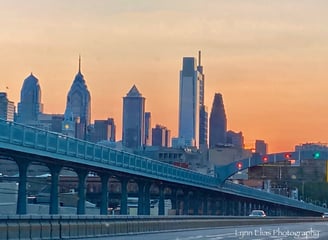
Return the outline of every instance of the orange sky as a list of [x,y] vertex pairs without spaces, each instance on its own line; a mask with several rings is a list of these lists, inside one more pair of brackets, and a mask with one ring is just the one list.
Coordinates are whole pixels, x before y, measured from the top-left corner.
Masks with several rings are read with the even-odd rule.
[[172,130],[172,136],[176,136],[178,123],[178,99],[179,73],[184,56],[197,56],[198,49],[202,51],[202,62],[205,74],[205,103],[210,111],[215,91],[222,93],[228,120],[228,129],[244,133],[246,146],[252,146],[257,138],[268,142],[270,152],[292,150],[296,144],[308,142],[327,142],[328,132],[327,122],[328,118],[328,27],[328,0],[277,0],[273,1],[253,0],[196,0],[143,1],[125,0],[118,1],[102,0],[93,1],[85,0],[55,1],[32,0],[28,1],[7,1],[0,3],[0,69],[0,90],[4,91],[7,85],[9,98],[17,104],[24,79],[32,72],[40,82],[45,113],[64,113],[67,94],[78,68],[78,55],[82,55],[82,71],[92,96],[92,120],[114,117],[118,129],[117,138],[121,138],[122,100],[134,83],[146,99],[146,111],[152,112],[152,125],[161,124]]

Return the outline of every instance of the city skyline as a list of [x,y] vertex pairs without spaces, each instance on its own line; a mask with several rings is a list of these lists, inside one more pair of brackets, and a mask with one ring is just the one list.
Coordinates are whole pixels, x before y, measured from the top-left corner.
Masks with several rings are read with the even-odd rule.
[[[325,1],[310,1],[266,2],[255,0],[245,2],[237,0],[232,2],[222,1],[167,1],[151,2],[145,1],[116,3],[101,0],[91,4],[86,1],[73,2],[58,1],[50,3],[33,0],[27,3],[23,2],[19,4],[10,2],[0,4],[0,18],[3,25],[0,35],[0,49],[4,56],[0,61],[0,91],[6,91],[9,99],[17,105],[23,81],[31,72],[38,78],[42,93],[42,101],[45,113],[64,113],[67,93],[76,73],[78,55],[82,55],[82,68],[92,99],[92,122],[96,119],[114,118],[117,125],[117,129],[121,129],[123,98],[132,85],[136,84],[147,100],[146,111],[152,113],[152,123],[165,125],[171,132],[172,137],[177,136],[178,118],[179,72],[182,66],[181,59],[186,56],[196,57],[198,49],[202,51],[202,64],[206,72],[205,97],[205,106],[211,106],[215,92],[220,92],[224,100],[227,118],[228,130],[242,131],[245,139],[246,146],[254,145],[256,139],[263,139],[268,145],[269,152],[292,150],[298,143],[313,142],[327,142],[328,130],[324,123],[328,116],[323,110],[328,107],[326,93],[328,89],[326,66],[328,62],[328,31],[324,24],[328,19],[325,10],[328,6]],[[117,139],[122,139],[118,133]]]

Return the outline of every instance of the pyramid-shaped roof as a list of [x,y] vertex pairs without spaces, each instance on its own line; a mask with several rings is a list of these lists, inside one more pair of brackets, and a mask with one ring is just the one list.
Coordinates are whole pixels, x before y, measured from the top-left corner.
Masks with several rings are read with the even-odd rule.
[[141,93],[139,91],[135,85],[133,85],[133,86],[127,94],[127,97],[142,97]]

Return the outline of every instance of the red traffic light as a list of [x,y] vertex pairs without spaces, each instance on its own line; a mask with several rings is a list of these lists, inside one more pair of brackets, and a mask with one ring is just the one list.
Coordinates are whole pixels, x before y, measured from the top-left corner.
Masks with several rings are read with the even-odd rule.
[[267,163],[269,159],[268,156],[263,156],[262,159],[263,162],[266,163]]
[[236,165],[239,170],[242,168],[243,164],[240,162],[239,161]]
[[292,157],[291,153],[285,153],[284,157],[287,159],[290,159]]

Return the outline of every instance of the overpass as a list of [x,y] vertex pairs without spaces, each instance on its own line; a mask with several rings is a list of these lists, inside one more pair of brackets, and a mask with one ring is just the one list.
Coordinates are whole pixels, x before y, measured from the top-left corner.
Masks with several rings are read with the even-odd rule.
[[328,151],[322,150],[299,150],[301,151],[283,152],[264,155],[254,154],[250,157],[232,162],[224,166],[216,166],[215,171],[217,178],[219,183],[223,183],[230,177],[238,172],[248,168],[264,164],[269,164],[269,163],[273,164],[281,162],[289,162],[291,166],[299,166],[302,160],[328,160]]
[[[60,171],[65,168],[73,169],[78,175],[78,195],[77,214],[85,214],[85,204],[86,196],[85,192],[87,176],[89,172],[97,173],[101,180],[101,194],[100,215],[106,215],[108,211],[108,181],[113,176],[119,180],[121,185],[121,191],[120,210],[123,215],[127,214],[127,202],[128,198],[127,185],[130,181],[134,181],[138,186],[138,215],[150,215],[150,187],[155,185],[158,191],[159,207],[159,215],[164,215],[164,199],[171,198],[172,208],[177,210],[177,213],[186,215],[190,214],[197,215],[247,215],[253,209],[262,208],[269,214],[275,216],[288,215],[318,216],[327,209],[285,197],[235,184],[224,180],[237,169],[227,166],[224,172],[217,168],[217,176],[210,176],[157,161],[144,157],[113,149],[103,146],[47,131],[11,122],[0,120],[0,156],[16,162],[19,170],[19,182],[16,214],[27,214],[27,169],[33,163],[43,164],[48,167],[51,174],[51,185],[49,214],[59,214],[58,186]],[[247,167],[246,160],[243,160],[243,167]],[[251,160],[249,166],[257,161]]]

